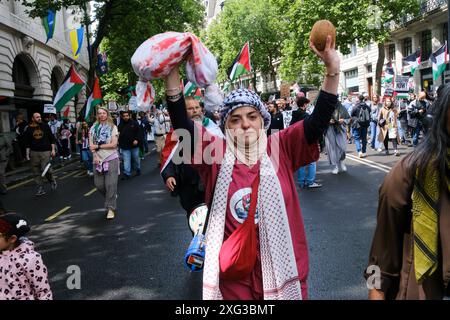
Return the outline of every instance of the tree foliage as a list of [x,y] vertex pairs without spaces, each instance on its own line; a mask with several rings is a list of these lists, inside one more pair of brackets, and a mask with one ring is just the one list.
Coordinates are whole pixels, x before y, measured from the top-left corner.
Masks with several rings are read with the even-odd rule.
[[[96,60],[95,53],[102,43],[102,49],[107,51],[110,74],[102,79],[104,89],[113,90],[119,88],[124,82],[126,77],[128,84],[132,84],[135,78],[130,61],[132,55],[136,49],[143,41],[156,34],[167,31],[189,31],[198,33],[203,21],[204,13],[204,7],[199,0],[150,0],[100,0],[95,2],[93,11],[90,16],[85,16],[84,24],[90,24],[96,21],[98,25],[93,38],[95,39],[91,45],[92,58],[89,75],[89,84],[93,82]],[[48,9],[59,10],[63,7],[67,8],[73,6],[83,9],[88,6],[90,1],[84,0],[64,0],[60,1],[38,0],[21,0],[29,9],[30,17],[45,17]]]
[[272,3],[266,0],[230,0],[225,3],[224,9],[214,21],[209,25],[207,29],[202,35],[208,48],[218,57],[219,67],[219,72],[218,81],[225,81],[227,78],[227,70],[231,65],[234,59],[248,40],[250,47],[251,63],[254,71],[259,71],[265,74],[275,74],[273,63],[281,57],[281,46],[285,33],[285,21],[279,17],[275,8]]
[[[407,14],[416,14],[419,9],[419,2],[415,0],[340,0],[336,1],[320,0],[270,0],[278,10],[279,14],[287,17],[290,22],[287,26],[289,36],[285,40],[283,44],[282,61],[280,69],[282,76],[287,79],[294,79],[305,73],[312,74],[321,69],[316,58],[309,48],[309,36],[311,28],[317,20],[328,19],[337,27],[337,45],[340,51],[345,54],[349,52],[349,44],[357,42],[361,47],[373,41],[378,44],[383,44],[389,37],[390,31],[389,22],[399,23]],[[378,85],[380,80],[385,51],[379,53],[376,75]]]

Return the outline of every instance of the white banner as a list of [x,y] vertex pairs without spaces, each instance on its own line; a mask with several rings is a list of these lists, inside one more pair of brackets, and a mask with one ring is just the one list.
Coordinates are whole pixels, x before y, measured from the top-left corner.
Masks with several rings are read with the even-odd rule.
[[56,114],[56,108],[51,104],[44,104],[44,111],[42,112],[46,113],[51,114]]
[[394,89],[397,93],[409,92],[409,76],[396,76],[395,78]]

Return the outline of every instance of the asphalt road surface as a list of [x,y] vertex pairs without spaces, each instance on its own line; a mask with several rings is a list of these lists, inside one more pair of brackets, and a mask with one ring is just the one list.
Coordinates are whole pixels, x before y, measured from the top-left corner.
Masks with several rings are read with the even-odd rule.
[[[29,237],[35,244],[49,270],[49,279],[55,299],[169,299],[192,300],[201,299],[201,274],[189,272],[184,266],[183,257],[191,238],[186,219],[177,199],[170,196],[161,181],[154,151],[142,161],[142,175],[127,181],[119,181],[119,192],[117,216],[113,221],[106,221],[102,197],[95,191],[92,178],[88,177],[77,163],[57,171],[58,189],[52,192],[46,184],[47,195],[38,198],[34,196],[36,188],[32,180],[11,187],[9,193],[1,198],[5,206],[22,214],[29,219],[32,229]],[[355,157],[353,145],[349,145],[347,165],[349,172],[333,176],[323,153],[318,165],[317,181],[323,184],[323,188],[311,190],[298,190],[301,203],[310,253],[309,299],[364,299],[368,296],[363,274],[376,221],[376,213],[378,188],[386,173],[399,158],[374,153],[362,160]],[[80,271],[80,289],[76,288],[76,274]],[[401,147],[403,154],[411,148]]]

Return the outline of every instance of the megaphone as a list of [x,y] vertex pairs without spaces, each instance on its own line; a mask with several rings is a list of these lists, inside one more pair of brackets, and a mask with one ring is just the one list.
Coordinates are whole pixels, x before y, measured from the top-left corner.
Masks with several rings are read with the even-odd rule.
[[184,259],[186,267],[191,271],[195,272],[199,272],[203,270],[205,257],[205,236],[204,234],[208,210],[207,206],[203,203],[194,208],[191,213],[189,217],[189,226],[194,235],[186,252]]

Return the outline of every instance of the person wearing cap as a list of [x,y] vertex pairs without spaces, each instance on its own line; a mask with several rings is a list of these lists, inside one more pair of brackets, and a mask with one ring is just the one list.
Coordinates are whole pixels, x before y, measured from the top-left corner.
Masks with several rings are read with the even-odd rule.
[[[298,168],[319,159],[318,140],[327,127],[337,101],[337,90],[339,81],[340,59],[328,36],[326,49],[320,53],[311,42],[311,48],[324,63],[327,72],[314,112],[306,119],[268,137],[264,132],[269,128],[271,117],[257,93],[244,89],[234,90],[224,99],[221,110],[221,127],[225,134],[225,139],[210,136],[206,130],[188,118],[179,84],[180,78],[177,65],[165,79],[166,93],[171,120],[175,129],[186,129],[195,139],[191,139],[192,165],[198,172],[205,186],[205,200],[210,210],[206,234],[206,251],[203,275],[203,299],[307,299],[308,252],[304,227],[293,175]],[[256,210],[254,214],[257,234],[255,263],[249,272],[237,272],[235,279],[229,279],[226,270],[220,266],[230,266],[230,259],[220,260],[219,256],[226,257],[226,252],[221,252],[222,246],[247,218],[252,195],[257,193]]]
[[48,280],[47,268],[43,262],[41,255],[34,250],[34,243],[24,237],[30,230],[27,221],[19,215],[14,213],[9,213],[0,216],[0,271],[0,300],[52,300],[53,297]]
[[89,134],[90,149],[93,154],[94,168],[94,184],[99,191],[105,198],[105,208],[107,211],[107,220],[114,219],[116,213],[117,199],[117,189],[118,177],[120,169],[119,164],[119,156],[117,148],[118,144],[118,130],[112,119],[109,111],[107,107],[101,106],[97,110],[97,120],[91,128]]

